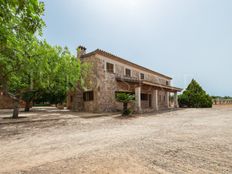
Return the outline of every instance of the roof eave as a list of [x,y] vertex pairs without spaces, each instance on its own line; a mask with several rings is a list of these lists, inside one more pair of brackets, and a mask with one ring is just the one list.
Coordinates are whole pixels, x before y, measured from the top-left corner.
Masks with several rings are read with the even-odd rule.
[[128,63],[138,67],[138,68],[143,69],[146,71],[148,71],[153,74],[156,75],[161,76],[167,79],[172,80],[172,78],[163,74],[157,72],[142,66],[129,61],[124,59],[120,57],[107,52],[100,49],[96,49],[96,50],[81,56],[81,58],[84,58],[92,56],[97,54],[100,55],[105,56],[109,58],[110,58],[109,56],[113,57],[117,59],[121,59],[120,60]]

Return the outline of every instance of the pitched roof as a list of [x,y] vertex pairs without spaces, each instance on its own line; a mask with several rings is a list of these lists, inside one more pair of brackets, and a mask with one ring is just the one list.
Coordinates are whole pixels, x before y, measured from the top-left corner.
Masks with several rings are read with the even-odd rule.
[[83,58],[98,54],[104,56],[113,60],[121,62],[128,65],[133,66],[137,68],[150,73],[156,75],[166,78],[171,80],[172,78],[163,74],[157,72],[149,69],[140,65],[134,63],[124,59],[118,56],[112,54],[108,52],[104,51],[100,49],[96,49],[95,51],[82,55],[81,58]]

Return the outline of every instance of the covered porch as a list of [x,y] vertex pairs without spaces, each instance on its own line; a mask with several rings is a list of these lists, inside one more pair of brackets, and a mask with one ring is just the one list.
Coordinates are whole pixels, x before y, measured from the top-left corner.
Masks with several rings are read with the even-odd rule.
[[182,91],[182,89],[166,85],[159,84],[153,83],[146,81],[134,80],[118,79],[117,81],[120,83],[124,84],[124,88],[123,85],[118,85],[120,86],[119,90],[127,92],[131,92],[135,94],[135,99],[134,108],[137,113],[141,113],[148,112],[163,110],[171,108],[177,108],[179,107],[178,102],[178,97],[177,93]]

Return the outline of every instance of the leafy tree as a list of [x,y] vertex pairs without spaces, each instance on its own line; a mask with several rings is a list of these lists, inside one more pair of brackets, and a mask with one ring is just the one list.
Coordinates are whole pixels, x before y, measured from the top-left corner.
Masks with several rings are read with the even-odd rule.
[[179,103],[181,107],[201,108],[207,108],[212,107],[213,101],[212,103],[212,98],[207,94],[197,82],[193,79],[190,84],[189,84],[187,88],[183,93],[184,94],[179,95]]
[[50,57],[49,62],[47,65],[48,69],[48,73],[45,78],[48,83],[44,85],[43,90],[39,89],[39,91],[45,91],[42,93],[47,95],[46,100],[53,104],[62,104],[66,98],[67,94],[70,90],[74,90],[77,88],[77,84],[79,81],[79,84],[83,86],[84,79],[85,79],[89,71],[89,64],[85,63],[82,63],[80,60],[73,56],[72,56],[67,47],[63,49],[60,47],[55,47],[55,54],[57,56],[48,56]]
[[[0,84],[5,94],[12,98],[14,101],[14,107],[13,118],[18,118],[18,106],[20,97],[18,89],[25,87],[25,82],[29,79],[26,79],[24,75],[30,63],[30,59],[25,59],[25,56],[27,56],[26,51],[31,45],[34,40],[34,33],[41,34],[44,23],[41,17],[44,11],[44,4],[36,0],[22,0],[18,1],[12,0],[13,1],[5,0],[0,0]],[[9,92],[13,91],[14,93]]]
[[25,110],[29,110],[29,103],[36,97],[38,93],[45,92],[53,94],[57,96],[64,96],[67,91],[72,88],[75,88],[77,81],[80,81],[85,76],[81,73],[86,72],[86,66],[79,61],[69,52],[67,48],[62,48],[58,46],[55,47],[51,46],[45,41],[38,40],[36,36],[41,35],[44,24],[42,17],[44,10],[44,4],[36,0],[22,0],[18,1],[0,0],[0,88],[2,88],[5,94],[12,98],[14,102],[13,118],[18,118],[18,108],[20,99],[23,99],[27,102]]
[[31,59],[28,71],[25,72],[24,77],[28,79],[25,84],[23,88],[20,86],[14,86],[14,89],[19,87],[18,91],[23,93],[22,98],[26,103],[25,111],[29,111],[31,102],[35,99],[40,95],[46,96],[46,100],[53,104],[63,103],[66,98],[68,91],[75,88],[78,81],[81,81],[84,76],[84,72],[88,72],[82,70],[87,70],[88,66],[87,64],[83,64],[79,61],[69,52],[68,48],[62,48],[58,46],[54,47],[50,46],[46,41],[44,41],[37,45],[38,48],[31,51],[30,54],[35,56]]
[[123,103],[123,110],[122,115],[129,115],[131,114],[131,110],[129,109],[128,108],[128,103],[132,102],[135,98],[135,96],[131,94],[127,93],[117,93],[116,96],[116,100]]

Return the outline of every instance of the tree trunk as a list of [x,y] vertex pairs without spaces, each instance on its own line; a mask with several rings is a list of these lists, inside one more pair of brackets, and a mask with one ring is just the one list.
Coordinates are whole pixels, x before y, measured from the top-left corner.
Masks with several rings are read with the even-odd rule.
[[25,109],[24,110],[25,112],[29,112],[30,110],[30,106],[31,102],[30,101],[26,101]]
[[72,110],[74,112],[78,111],[77,110],[77,91],[76,89],[73,93],[72,107],[71,111]]
[[12,118],[15,119],[17,119],[19,114],[19,100],[14,100],[14,105],[13,114]]
[[13,101],[14,106],[12,118],[15,119],[17,119],[19,114],[19,104],[20,98],[15,95],[12,94],[8,92],[8,89],[6,83],[3,82],[3,83],[2,87],[3,85],[3,90],[4,94],[11,98]]
[[127,115],[124,113],[127,111],[128,107],[128,103],[123,103],[123,115]]

